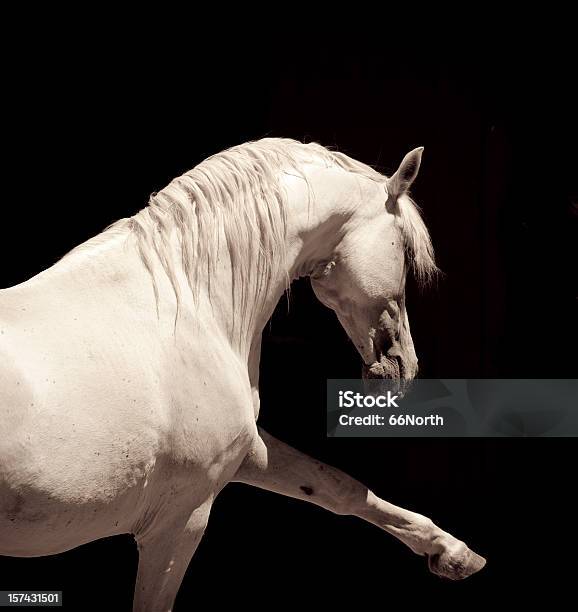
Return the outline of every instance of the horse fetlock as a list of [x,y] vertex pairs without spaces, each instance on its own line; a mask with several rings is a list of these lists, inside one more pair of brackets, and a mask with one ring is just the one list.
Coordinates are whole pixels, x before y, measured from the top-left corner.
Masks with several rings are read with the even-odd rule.
[[436,536],[439,530],[433,522],[428,518],[422,515],[415,513],[411,513],[411,518],[405,526],[399,530],[402,539],[415,554],[422,555],[429,555],[435,545]]

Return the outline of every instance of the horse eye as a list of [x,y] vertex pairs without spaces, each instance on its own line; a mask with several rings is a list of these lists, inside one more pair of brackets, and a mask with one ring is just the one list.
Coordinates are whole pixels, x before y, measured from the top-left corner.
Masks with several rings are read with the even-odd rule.
[[335,261],[330,261],[325,267],[323,273],[325,276],[329,275],[335,266],[336,265]]
[[325,266],[322,271],[321,276],[325,277],[329,276],[331,272],[335,266],[335,261],[329,261]]
[[312,271],[311,277],[315,279],[323,279],[328,277],[335,266],[335,261],[330,261],[328,262],[323,262],[317,266],[313,272]]

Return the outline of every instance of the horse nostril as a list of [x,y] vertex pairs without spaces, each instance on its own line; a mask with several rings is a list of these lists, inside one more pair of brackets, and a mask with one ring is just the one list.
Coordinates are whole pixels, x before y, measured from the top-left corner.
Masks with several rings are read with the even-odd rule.
[[402,358],[397,347],[391,347],[384,355],[387,360],[394,366],[397,376],[397,378],[404,378],[404,363]]

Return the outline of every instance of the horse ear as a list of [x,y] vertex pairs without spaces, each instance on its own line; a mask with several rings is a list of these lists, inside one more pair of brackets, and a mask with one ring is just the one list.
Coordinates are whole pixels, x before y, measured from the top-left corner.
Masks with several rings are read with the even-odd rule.
[[407,192],[417,175],[419,170],[422,154],[424,147],[418,147],[407,154],[403,159],[398,169],[387,181],[387,187],[390,197],[396,200],[400,196]]

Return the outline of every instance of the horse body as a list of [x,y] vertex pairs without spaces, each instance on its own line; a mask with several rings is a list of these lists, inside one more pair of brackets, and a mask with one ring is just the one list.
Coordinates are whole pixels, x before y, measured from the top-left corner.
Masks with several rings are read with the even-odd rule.
[[0,323],[2,342],[0,377],[0,426],[3,433],[0,443],[0,554],[40,555],[58,552],[113,533],[138,532],[144,513],[165,513],[179,495],[192,511],[216,493],[240,462],[256,431],[247,376],[217,328],[206,315],[201,326],[189,331],[190,317],[183,315],[177,336],[162,331],[164,317],[157,318],[149,292],[139,291],[141,267],[115,255],[117,239],[113,238],[103,253],[86,264],[86,253],[79,252],[34,279],[0,294]]
[[484,561],[424,517],[382,501],[351,477],[300,454],[256,427],[259,410],[258,380],[261,332],[288,283],[297,276],[310,275],[316,295],[336,313],[360,353],[367,375],[410,379],[418,368],[404,304],[405,250],[409,243],[419,272],[430,264],[423,229],[409,200],[401,214],[398,205],[418,170],[420,151],[410,156],[390,180],[358,162],[319,147],[272,139],[241,146],[208,160],[161,191],[151,205],[133,218],[122,220],[28,282],[0,293],[0,554],[30,556],[56,553],[105,536],[132,532],[140,548],[134,610],[170,610],[190,559],[204,531],[213,500],[229,481],[239,481],[316,503],[332,511],[357,515],[396,535],[416,553],[429,556],[431,570],[450,577],[464,577],[482,567]]

